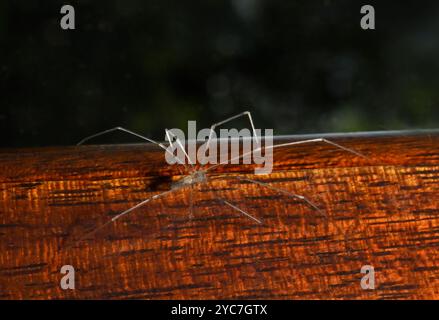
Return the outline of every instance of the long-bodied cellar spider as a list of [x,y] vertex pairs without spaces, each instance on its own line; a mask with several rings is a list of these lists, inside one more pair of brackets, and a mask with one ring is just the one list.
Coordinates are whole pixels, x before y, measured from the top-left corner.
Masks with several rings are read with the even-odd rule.
[[[239,160],[256,152],[271,150],[284,147],[291,146],[315,143],[324,143],[363,158],[368,158],[356,151],[323,138],[318,138],[289,142],[273,145],[262,145],[261,139],[258,135],[250,112],[246,111],[214,124],[210,128],[210,133],[207,139],[206,145],[209,146],[213,138],[213,134],[218,126],[225,124],[240,117],[247,117],[251,127],[252,139],[260,146],[250,151],[244,152],[234,157],[210,166],[195,163],[186,150],[185,145],[172,131],[165,129],[166,145],[164,144],[122,127],[117,127],[94,134],[85,138],[78,143],[78,146],[94,138],[116,131],[121,131],[142,139],[159,147],[164,150],[165,154],[175,158],[178,165],[184,166],[185,174],[180,178],[172,183],[168,190],[156,194],[119,213],[98,227],[84,235],[74,243],[78,243],[112,223],[131,213],[133,211],[148,204],[151,201],[162,198],[180,191],[189,191],[189,218],[193,218],[194,207],[193,198],[194,187],[204,185],[211,181],[210,173],[213,173],[215,169],[228,163],[234,161]],[[239,182],[244,182],[256,185],[286,196],[303,202],[324,216],[328,219],[327,214],[322,210],[313,202],[306,197],[252,178],[235,174],[227,174],[225,175],[220,175],[214,178],[229,179]],[[214,190],[210,190],[214,194],[216,199],[236,212],[246,217],[256,224],[263,224],[262,220],[246,211],[230,201],[222,197]],[[183,159],[177,157],[174,153],[169,151],[170,149],[179,149],[184,155]]]

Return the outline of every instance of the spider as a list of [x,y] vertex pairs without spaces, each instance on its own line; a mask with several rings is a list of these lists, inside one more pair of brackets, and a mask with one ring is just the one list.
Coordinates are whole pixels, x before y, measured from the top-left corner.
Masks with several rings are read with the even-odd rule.
[[[179,179],[171,183],[169,190],[154,195],[138,203],[132,207],[116,215],[100,226],[96,228],[79,239],[76,244],[103,228],[127,215],[131,212],[143,206],[152,201],[184,189],[189,189],[190,194],[189,201],[189,218],[193,218],[193,190],[195,186],[199,186],[208,183],[210,180],[209,173],[214,169],[233,161],[263,150],[272,149],[296,145],[314,143],[325,143],[363,158],[368,158],[358,152],[323,138],[317,138],[283,143],[275,145],[261,146],[250,111],[245,111],[214,124],[210,128],[210,134],[207,140],[208,147],[212,139],[215,128],[219,126],[227,123],[240,117],[247,117],[252,129],[253,139],[259,144],[258,148],[252,150],[218,163],[206,168],[205,165],[195,166],[193,161],[189,156],[183,144],[176,135],[166,128],[165,130],[168,147],[164,144],[122,127],[117,127],[96,133],[81,140],[78,144],[78,146],[94,138],[116,131],[121,131],[140,138],[161,148],[177,160],[177,162],[185,167],[187,173]],[[318,206],[303,195],[296,194],[286,190],[272,186],[267,183],[253,179],[236,175],[231,175],[227,174],[226,178],[254,184],[302,201],[323,215],[328,218],[325,212],[321,210]],[[250,214],[229,201],[219,196],[216,191],[211,190],[219,201],[258,224],[263,224],[262,220]],[[183,152],[186,159],[191,166],[189,166],[182,160],[169,151],[169,147],[178,148]]]

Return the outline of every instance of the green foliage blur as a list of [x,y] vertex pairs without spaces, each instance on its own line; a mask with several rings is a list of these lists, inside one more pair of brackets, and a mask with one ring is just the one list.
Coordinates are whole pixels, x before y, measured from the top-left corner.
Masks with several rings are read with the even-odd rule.
[[[0,147],[70,145],[93,133],[116,126],[122,126],[156,139],[164,139],[164,128],[186,128],[188,120],[197,120],[200,128],[209,127],[212,123],[246,110],[252,111],[258,128],[273,128],[276,134],[431,128],[439,126],[439,3],[423,1],[381,1],[317,0],[309,1],[287,0],[227,0],[217,1],[99,0],[43,1],[2,0],[0,7]],[[363,31],[360,27],[360,9],[362,4],[373,4],[376,11],[376,30]],[[60,7],[65,4],[72,4],[76,11],[76,30],[66,31],[60,28]],[[116,134],[96,142],[131,142],[138,141],[122,134]],[[229,127],[247,126],[244,121],[237,121]]]

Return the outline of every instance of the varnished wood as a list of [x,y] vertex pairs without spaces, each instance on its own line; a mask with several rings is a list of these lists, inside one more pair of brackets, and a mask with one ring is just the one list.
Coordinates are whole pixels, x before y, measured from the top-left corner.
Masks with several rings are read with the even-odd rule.
[[[169,189],[171,183],[183,175],[182,166],[167,166],[162,151],[149,145],[120,145],[4,150],[0,151],[0,299],[93,298],[200,299],[215,298],[326,299],[439,298],[439,261],[437,253],[439,242],[439,132],[344,135],[327,138],[368,155],[367,160],[323,144],[311,144],[278,149],[274,154],[275,165],[272,175],[252,176],[253,166],[224,166],[214,171],[208,184],[200,185],[194,194],[195,207],[193,219],[189,219],[189,192],[180,190],[141,208],[75,245],[76,239],[147,197]],[[254,184],[227,179],[231,174],[250,177],[307,197],[319,206],[327,216],[321,214],[306,204]],[[59,283],[61,278],[60,267],[68,264],[74,266],[76,273],[76,290],[61,290]],[[376,273],[376,290],[362,290],[360,267],[372,264]],[[260,226],[216,200],[219,195],[264,221]],[[276,143],[284,142],[290,138],[277,138]]]

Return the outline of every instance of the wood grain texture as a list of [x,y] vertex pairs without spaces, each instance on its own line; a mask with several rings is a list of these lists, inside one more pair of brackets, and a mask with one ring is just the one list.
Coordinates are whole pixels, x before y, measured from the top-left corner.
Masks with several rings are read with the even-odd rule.
[[[274,152],[274,169],[271,175],[253,176],[253,166],[227,165],[213,171],[208,183],[197,187],[194,193],[194,218],[189,220],[189,191],[179,190],[134,211],[76,245],[69,245],[118,213],[153,195],[169,189],[171,183],[184,174],[181,166],[166,165],[163,151],[149,145],[122,145],[0,150],[0,299],[95,298],[99,299],[130,298],[161,299],[255,298],[282,299],[401,299],[439,298],[439,261],[437,251],[439,243],[439,132],[420,133],[376,134],[328,137],[369,157],[364,159],[323,144],[310,144],[279,149]],[[305,203],[252,183],[231,179],[232,175],[250,177],[306,197],[318,205],[326,215],[321,214]],[[60,267],[68,264],[74,266],[76,273],[76,290],[61,290],[59,283],[61,278]],[[376,273],[376,290],[362,290],[360,267],[372,264]],[[218,201],[219,196],[226,199],[264,222],[261,226]],[[279,138],[276,144],[293,138]]]

